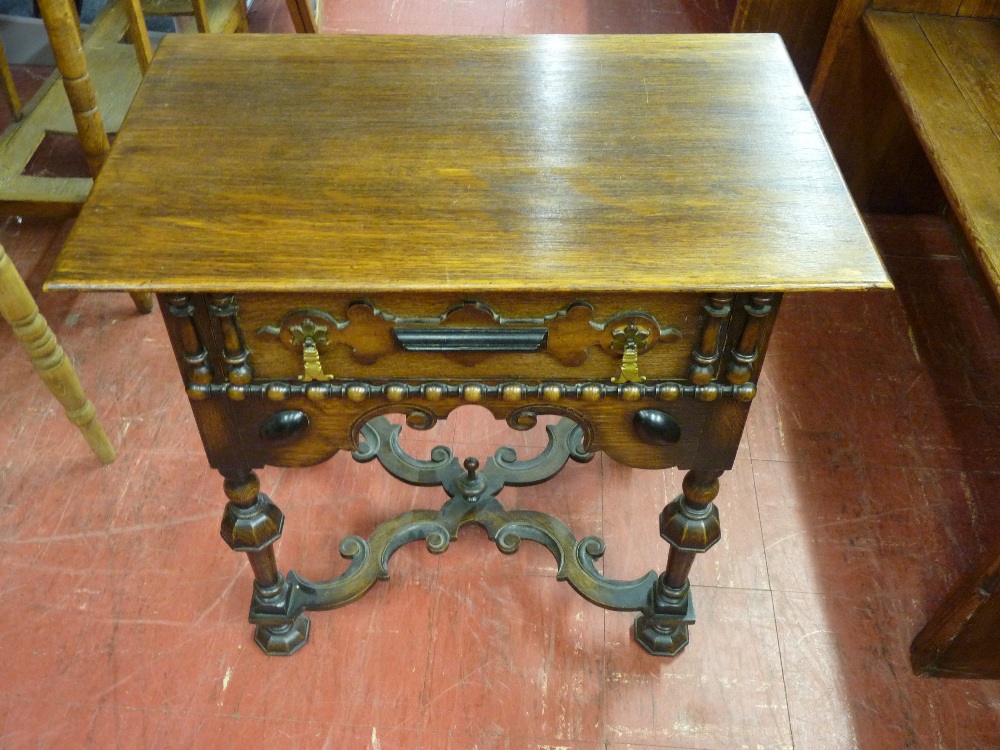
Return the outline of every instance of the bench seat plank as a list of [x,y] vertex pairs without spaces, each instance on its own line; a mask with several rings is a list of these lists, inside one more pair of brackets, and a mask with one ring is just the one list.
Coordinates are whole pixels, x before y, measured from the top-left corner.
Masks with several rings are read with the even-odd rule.
[[960,18],[886,12],[869,12],[865,20],[876,49],[909,116],[955,212],[990,283],[1000,290],[1000,202],[995,189],[1000,171],[1000,96],[997,90],[997,64],[1000,60],[1000,22],[984,19]]

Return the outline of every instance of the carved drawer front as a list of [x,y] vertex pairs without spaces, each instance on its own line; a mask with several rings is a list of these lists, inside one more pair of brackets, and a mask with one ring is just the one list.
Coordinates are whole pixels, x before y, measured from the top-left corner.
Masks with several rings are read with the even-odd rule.
[[418,380],[518,379],[529,381],[553,379],[592,380],[614,383],[686,378],[691,366],[692,351],[701,336],[705,317],[705,295],[683,294],[642,297],[625,295],[502,295],[469,299],[434,296],[262,295],[239,295],[239,318],[249,351],[254,378],[311,381],[351,378]]
[[734,456],[780,297],[774,294],[724,294],[594,295],[587,298],[498,295],[473,301],[398,295],[361,299],[347,295],[175,294],[160,296],[176,354],[210,454],[221,423],[243,425],[247,457],[255,465],[305,465],[323,460],[338,450],[357,450],[361,426],[377,415],[402,412],[411,428],[425,429],[463,404],[478,403],[516,429],[530,429],[539,414],[567,417],[581,426],[586,450],[602,450],[623,463],[639,467],[696,466],[696,459],[726,465]]

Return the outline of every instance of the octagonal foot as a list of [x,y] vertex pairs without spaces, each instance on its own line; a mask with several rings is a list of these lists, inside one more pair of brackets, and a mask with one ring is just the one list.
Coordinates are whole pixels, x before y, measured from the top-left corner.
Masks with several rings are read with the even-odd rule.
[[290,623],[278,626],[269,626],[261,624],[256,626],[254,641],[266,654],[284,656],[291,655],[304,646],[308,639],[310,628],[310,621],[305,613],[301,613]]
[[658,625],[647,615],[641,615],[635,619],[634,632],[635,641],[651,654],[659,656],[675,656],[689,644],[688,624],[665,625]]

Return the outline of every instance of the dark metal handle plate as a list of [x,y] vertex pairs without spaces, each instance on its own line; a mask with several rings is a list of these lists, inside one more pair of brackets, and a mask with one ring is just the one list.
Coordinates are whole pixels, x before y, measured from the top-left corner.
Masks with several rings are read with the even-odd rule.
[[411,352],[538,352],[545,348],[548,334],[547,328],[540,327],[508,329],[488,328],[458,328],[398,327],[393,329],[393,336],[402,349]]

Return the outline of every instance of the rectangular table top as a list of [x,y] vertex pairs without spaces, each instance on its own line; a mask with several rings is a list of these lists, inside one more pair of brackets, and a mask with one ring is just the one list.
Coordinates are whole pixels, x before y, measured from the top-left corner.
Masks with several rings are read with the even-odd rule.
[[403,36],[170,35],[163,41],[99,178],[50,276],[47,289],[186,291],[643,291],[864,289],[890,284],[848,193],[782,43],[773,35],[441,37]]

